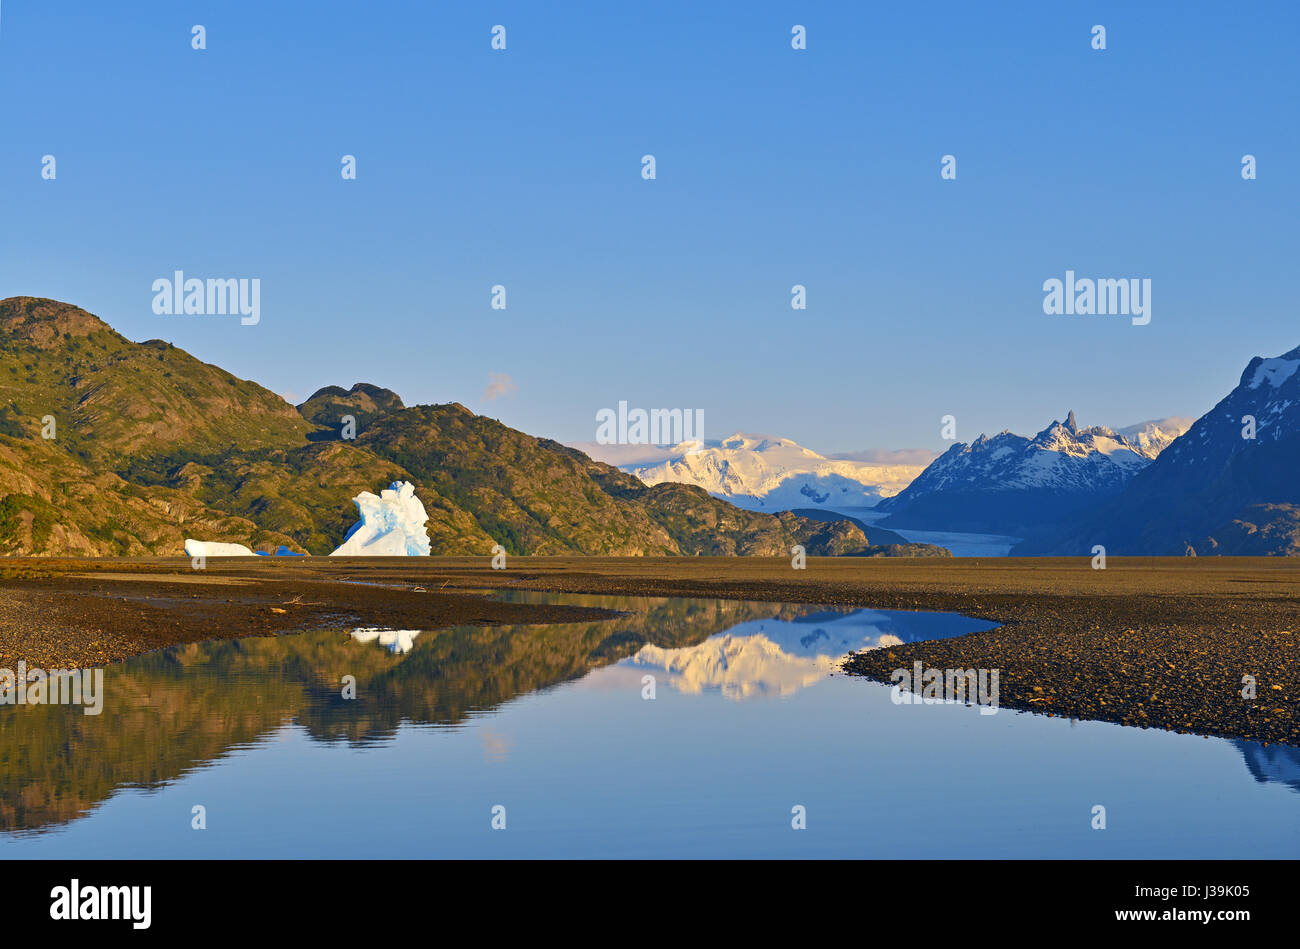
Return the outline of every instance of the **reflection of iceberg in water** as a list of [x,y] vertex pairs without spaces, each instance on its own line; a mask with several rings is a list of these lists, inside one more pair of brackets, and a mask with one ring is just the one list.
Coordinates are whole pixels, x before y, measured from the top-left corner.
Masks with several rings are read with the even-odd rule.
[[390,652],[397,654],[405,654],[411,651],[414,645],[414,639],[420,634],[421,630],[391,630],[375,628],[357,628],[351,632],[352,638],[361,643],[377,642],[388,648]]
[[1237,739],[1231,742],[1242,755],[1248,769],[1258,783],[1275,782],[1289,785],[1292,789],[1300,790],[1300,748],[1281,745],[1269,745]]
[[767,619],[741,623],[694,646],[668,649],[648,644],[626,661],[629,665],[661,669],[668,675],[668,684],[679,691],[695,694],[713,689],[734,700],[788,695],[826,678],[848,653],[934,638],[946,638],[993,627],[990,623],[951,614],[925,614],[891,611],[851,610],[842,612],[822,611],[790,621]]

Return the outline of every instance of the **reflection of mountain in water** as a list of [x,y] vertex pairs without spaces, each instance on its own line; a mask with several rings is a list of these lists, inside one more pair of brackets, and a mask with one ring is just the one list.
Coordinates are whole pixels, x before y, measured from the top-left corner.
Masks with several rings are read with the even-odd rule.
[[1232,744],[1239,750],[1243,757],[1247,768],[1258,782],[1277,782],[1286,784],[1296,790],[1300,790],[1300,748],[1277,745],[1269,745],[1241,740],[1233,740]]
[[[347,631],[338,630],[190,644],[149,654],[105,669],[105,703],[102,715],[86,717],[78,706],[0,706],[0,831],[42,829],[77,818],[124,786],[157,788],[295,722],[316,741],[361,744],[392,739],[400,724],[453,725],[522,695],[569,681],[630,656],[649,642],[668,648],[697,644],[713,634],[759,617],[791,618],[808,612],[809,607],[691,599],[568,597],[564,600],[637,612],[619,618],[588,623],[454,628],[401,636],[375,635],[376,642],[359,642]],[[356,677],[356,699],[346,701],[340,694],[344,675]]]
[[713,689],[732,699],[785,696],[824,679],[849,652],[969,632],[989,625],[942,614],[904,614],[864,610],[821,612],[788,620],[774,619],[750,620],[691,647],[667,648],[645,645],[627,662],[636,666],[662,669],[672,687],[691,694]]

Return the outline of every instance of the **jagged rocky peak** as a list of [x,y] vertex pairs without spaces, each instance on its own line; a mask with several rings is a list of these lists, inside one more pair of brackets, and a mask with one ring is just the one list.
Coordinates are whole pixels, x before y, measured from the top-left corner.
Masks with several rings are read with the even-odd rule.
[[1016,552],[1028,555],[1074,553],[1095,543],[1133,555],[1229,554],[1234,555],[1300,555],[1300,500],[1295,472],[1300,451],[1300,346],[1278,356],[1250,358],[1237,386],[1199,419],[1164,418],[1119,430],[1119,434],[1154,462],[1104,506],[1081,510],[1077,518],[1055,522],[1042,536],[1029,538]]
[[1147,422],[1117,432],[1103,425],[1080,429],[1073,409],[1063,421],[1054,420],[1032,438],[1005,431],[991,438],[982,434],[968,446],[953,446],[894,498],[886,498],[877,507],[890,513],[882,525],[925,530],[956,530],[1024,536],[1019,532],[1036,530],[1062,516],[1063,511],[1080,508],[1117,493],[1139,471],[1148,465],[1164,448],[1186,430],[1185,420],[1171,419]]
[[1059,437],[1067,433],[1072,436],[1078,437],[1089,429],[1081,430],[1078,425],[1074,411],[1070,410],[1064,420],[1054,420],[1037,435],[1039,439],[1049,439],[1054,436]]

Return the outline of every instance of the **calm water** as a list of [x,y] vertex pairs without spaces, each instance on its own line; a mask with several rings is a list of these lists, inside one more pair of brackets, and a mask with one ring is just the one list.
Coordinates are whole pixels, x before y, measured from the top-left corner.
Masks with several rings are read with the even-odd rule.
[[[987,624],[957,616],[681,599],[569,597],[553,599],[622,608],[630,615],[594,623],[394,633],[331,631],[180,647],[107,669],[107,703],[100,717],[65,708],[0,706],[0,857],[424,857],[737,856],[741,857],[1186,856],[1295,857],[1300,850],[1300,751],[999,711],[992,717],[961,705],[893,705],[888,687],[831,673],[835,658],[851,649],[970,632]],[[1106,806],[1108,829],[1090,828],[1095,803]],[[194,806],[205,807],[207,830],[190,829]],[[356,677],[357,699],[341,698],[342,677]],[[806,808],[806,830],[790,827],[795,805]],[[490,828],[496,805],[505,807],[506,830]],[[655,699],[643,699],[645,676],[654,676]]]
[[[903,527],[890,527],[889,529],[911,542],[932,544],[948,548],[955,557],[1006,557],[1020,539],[1012,536],[952,531],[915,530]],[[889,516],[887,512],[877,511],[871,508],[844,508],[838,512],[861,520],[869,525],[875,524]]]

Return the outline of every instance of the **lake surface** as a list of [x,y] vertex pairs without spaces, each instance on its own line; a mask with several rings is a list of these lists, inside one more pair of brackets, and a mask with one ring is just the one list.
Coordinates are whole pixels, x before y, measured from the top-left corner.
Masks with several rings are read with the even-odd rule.
[[[888,527],[909,542],[934,544],[948,548],[955,557],[1004,557],[1009,555],[1011,550],[1021,539],[1013,536],[954,531],[915,530],[904,527]],[[888,517],[890,513],[869,508],[844,508],[835,512],[859,519],[869,525],[874,525]]]
[[[1300,853],[1300,749],[1201,738],[964,706],[893,704],[890,687],[833,673],[838,657],[852,649],[967,633],[988,624],[959,616],[701,600],[515,594],[626,610],[618,619],[590,623],[396,632],[336,630],[190,645],[151,654],[105,670],[105,710],[96,717],[71,708],[0,706],[0,857],[98,857],[1294,857]],[[1107,829],[1092,830],[1093,805],[1106,807]],[[343,676],[355,677],[356,699],[342,697]],[[192,830],[195,806],[202,806],[207,829]],[[803,807],[807,829],[791,828],[795,807]],[[504,807],[505,830],[491,828],[497,806]]]

